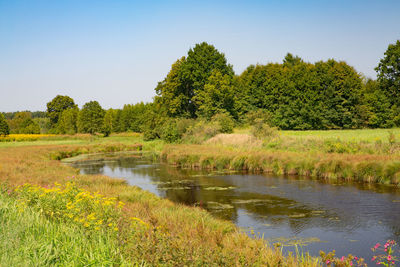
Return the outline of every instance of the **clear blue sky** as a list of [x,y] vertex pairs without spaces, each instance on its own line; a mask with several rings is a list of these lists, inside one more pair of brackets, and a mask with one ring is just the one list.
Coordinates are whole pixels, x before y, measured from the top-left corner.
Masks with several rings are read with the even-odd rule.
[[152,100],[156,84],[163,79],[176,59],[186,54],[189,48],[202,41],[210,43],[224,53],[236,72],[240,73],[250,64],[274,62],[280,62],[288,51],[310,62],[332,58],[345,61],[367,76],[375,78],[374,68],[390,43],[400,39],[400,1],[375,0],[317,1],[292,1],[288,0],[264,1],[80,1],[67,0],[36,1],[0,0],[0,111],[35,110],[45,110],[47,102],[58,94],[70,95],[80,107],[87,101],[96,100],[105,108],[120,108],[125,104]]

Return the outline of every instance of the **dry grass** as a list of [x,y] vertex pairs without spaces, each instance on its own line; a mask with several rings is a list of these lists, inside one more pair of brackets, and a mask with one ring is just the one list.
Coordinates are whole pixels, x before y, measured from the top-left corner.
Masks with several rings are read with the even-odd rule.
[[[127,240],[124,246],[124,255],[136,262],[143,262],[152,266],[160,264],[170,266],[184,265],[197,266],[316,266],[320,265],[317,259],[301,255],[297,258],[293,256],[285,257],[278,252],[265,245],[264,241],[252,239],[239,231],[232,223],[216,219],[204,210],[179,205],[157,197],[136,187],[127,186],[124,181],[100,175],[80,175],[76,170],[57,161],[51,160],[49,155],[63,151],[74,151],[78,146],[64,145],[60,146],[49,145],[45,146],[5,147],[0,148],[0,175],[1,183],[6,183],[10,187],[29,182],[40,185],[50,185],[55,182],[62,183],[73,180],[79,186],[93,192],[98,192],[107,196],[116,197],[126,203],[124,211],[125,216],[140,218],[151,226],[151,230],[140,239],[129,243],[129,236],[123,237]],[[162,235],[156,234],[162,228]]]
[[215,136],[206,141],[205,144],[215,145],[230,146],[237,146],[256,147],[261,147],[262,143],[262,141],[258,140],[254,137],[248,134],[219,134]]

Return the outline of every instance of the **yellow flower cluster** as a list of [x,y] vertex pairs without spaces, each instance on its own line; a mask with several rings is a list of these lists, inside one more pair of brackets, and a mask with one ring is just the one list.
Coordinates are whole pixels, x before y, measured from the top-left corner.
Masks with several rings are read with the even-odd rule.
[[115,198],[106,197],[98,193],[92,193],[86,190],[78,188],[74,183],[70,182],[63,186],[57,183],[54,184],[54,187],[48,188],[30,184],[25,184],[16,188],[15,191],[19,197],[19,208],[22,212],[25,206],[31,206],[42,212],[46,216],[53,219],[58,219],[72,222],[82,226],[89,230],[107,230],[118,231],[118,222],[121,217],[122,212],[123,202],[119,201]]
[[0,136],[0,142],[10,142],[31,141],[35,141],[42,138],[51,136],[55,136],[54,135],[46,134],[11,134],[7,136]]

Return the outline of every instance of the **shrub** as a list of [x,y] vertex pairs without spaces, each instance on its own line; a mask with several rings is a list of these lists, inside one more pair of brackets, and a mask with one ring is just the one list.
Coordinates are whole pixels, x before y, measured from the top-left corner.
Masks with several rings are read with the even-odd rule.
[[216,123],[219,127],[219,132],[224,133],[232,133],[235,125],[235,122],[233,118],[229,114],[225,113],[221,113],[214,115],[211,119],[211,121],[212,123]]
[[271,113],[264,109],[258,109],[256,110],[248,111],[244,117],[244,123],[246,123],[248,125],[254,125],[255,122],[261,120],[262,122],[270,124],[271,122]]
[[275,127],[271,127],[265,122],[261,119],[256,119],[251,129],[251,134],[258,139],[270,139],[278,135],[277,129]]
[[9,135],[9,127],[7,123],[3,114],[1,112],[0,114],[0,136],[5,136]]
[[199,144],[205,141],[206,140],[211,138],[220,133],[220,127],[215,121],[211,122],[207,122],[202,120],[198,120],[197,123],[192,126],[189,127],[185,133],[182,138],[184,142]]

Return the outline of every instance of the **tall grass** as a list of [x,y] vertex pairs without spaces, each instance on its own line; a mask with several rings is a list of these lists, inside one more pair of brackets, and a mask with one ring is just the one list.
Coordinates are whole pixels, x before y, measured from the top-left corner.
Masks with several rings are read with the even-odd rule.
[[0,192],[0,261],[2,266],[50,266],[54,265],[65,266],[81,266],[94,265],[92,266],[133,265],[128,260],[124,259],[117,239],[116,239],[106,231],[92,232],[89,236],[82,227],[61,221],[53,220],[49,220],[42,216],[40,212],[30,207],[26,207],[22,210],[18,208],[17,201],[9,196],[4,192]]
[[400,185],[400,159],[398,156],[384,155],[359,155],[332,153],[328,154],[324,153],[309,153],[282,151],[254,150],[255,149],[233,149],[225,146],[203,145],[167,145],[162,153],[161,158],[170,164],[174,164],[183,167],[210,169],[219,169],[244,170],[254,172],[266,172],[281,175],[300,175],[324,179],[341,179],[350,181],[369,182]]

